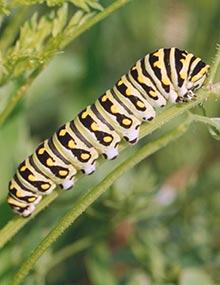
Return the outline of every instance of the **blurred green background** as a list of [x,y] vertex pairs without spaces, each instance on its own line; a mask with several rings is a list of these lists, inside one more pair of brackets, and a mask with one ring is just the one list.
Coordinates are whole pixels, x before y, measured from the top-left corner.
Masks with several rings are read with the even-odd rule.
[[[213,140],[204,126],[196,124],[191,127],[187,134],[143,162],[122,177],[71,227],[39,261],[34,271],[27,279],[25,284],[122,285],[220,285],[220,152],[219,141]],[[213,59],[220,36],[220,0],[190,0],[186,1],[170,0],[134,0],[87,32],[56,57],[34,83],[24,101],[17,106],[15,111],[1,131],[0,144],[0,204],[0,225],[2,226],[14,216],[6,203],[8,181],[13,174],[17,164],[27,156],[41,140],[51,135],[59,125],[73,118],[82,108],[91,103],[108,88],[138,59],[157,48],[174,46],[190,51],[210,64]],[[7,284],[21,262],[48,232],[50,228],[74,203],[75,198],[97,183],[112,168],[136,149],[164,133],[163,129],[141,141],[136,147],[130,148],[116,161],[107,163],[93,175],[82,180],[77,184],[74,190],[62,195],[22,230],[0,253],[0,284]],[[220,113],[220,105],[218,101],[208,100],[204,106],[209,116],[217,117]],[[110,1],[101,1],[105,6]],[[202,113],[201,109],[197,108],[197,113]]]

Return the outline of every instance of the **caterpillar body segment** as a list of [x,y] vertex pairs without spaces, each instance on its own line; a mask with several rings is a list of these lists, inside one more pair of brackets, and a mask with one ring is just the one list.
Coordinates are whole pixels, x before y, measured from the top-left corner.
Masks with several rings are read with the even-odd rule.
[[154,108],[158,108],[163,107],[165,106],[167,102],[166,100],[161,94],[158,90],[155,83],[149,73],[146,69],[145,58],[141,60],[137,61],[135,65],[131,68],[127,76],[128,79],[133,85],[146,99],[151,105]]
[[97,100],[96,105],[98,110],[107,121],[111,122],[114,128],[119,135],[124,138],[130,143],[136,143],[138,139],[141,120],[140,120],[133,115],[130,111],[125,108],[122,102],[119,103],[119,99],[117,100],[115,99],[111,90],[108,90]]
[[59,158],[56,154],[60,152],[54,152],[54,147],[49,146],[48,140],[45,140],[42,144],[41,143],[32,156],[33,157],[33,161],[34,163],[41,172],[45,174],[47,178],[48,178],[56,184],[60,185],[63,189],[68,189],[72,187],[74,183],[74,177],[76,173],[77,172],[75,167],[62,157],[63,158]]
[[49,194],[55,189],[56,185],[52,180],[48,179],[48,178],[44,173],[40,171],[34,163],[33,160],[32,156],[29,156],[26,160],[21,163],[17,170],[16,175],[17,178],[21,183],[25,187],[31,191],[44,195],[45,194]]
[[118,146],[123,138],[132,144],[138,142],[140,125],[145,121],[152,121],[156,115],[156,110],[170,103],[176,103],[187,102],[195,97],[194,91],[200,88],[206,79],[209,68],[201,59],[186,51],[174,47],[159,49],[147,55],[135,63],[128,72],[119,79],[114,86],[98,98],[95,103],[85,108],[71,121],[60,127],[53,136],[41,143],[31,155],[20,164],[14,176],[9,183],[8,203],[15,212],[24,217],[30,216],[43,196],[51,193],[58,185],[64,189],[69,189],[74,185],[76,173],[80,171],[88,175],[94,172],[99,155],[103,155],[107,159],[115,159],[118,155]]
[[152,79],[155,83],[156,87],[161,94],[168,102],[172,103],[176,103],[178,100],[178,94],[170,80],[167,74],[167,70],[165,69],[164,58],[162,58],[161,54],[165,55],[163,54],[161,50],[158,50],[158,51],[152,54],[147,55],[145,58],[145,64],[146,68],[149,72],[149,74],[152,78]]
[[115,85],[112,90],[116,96],[132,113],[138,120],[143,121],[151,120],[155,117],[156,113],[154,109],[144,96],[143,97],[139,91],[135,88],[133,86],[127,79],[124,75]]
[[22,213],[23,216],[28,216],[34,211],[35,207],[35,205],[39,203],[42,197],[42,196],[38,194],[31,191],[20,184],[19,180],[15,177],[10,181],[9,186],[9,192],[8,201],[9,205],[11,205],[16,213]]
[[[95,163],[99,155],[95,148],[90,144],[85,144],[76,133],[75,129],[74,122],[69,122],[64,125],[53,135],[52,140],[58,152],[62,154],[69,163],[75,166],[77,170],[80,170],[87,175],[92,174],[95,170]],[[78,135],[80,135],[79,133],[78,131]]]
[[97,116],[97,111],[93,112],[91,106],[89,106],[78,114],[75,120],[76,127],[80,130],[84,137],[85,138],[90,141],[91,144],[96,148],[99,153],[104,155],[108,159],[115,159],[118,155],[118,145],[121,139],[119,135],[115,132],[113,128],[103,122],[105,121],[100,117],[102,115]]

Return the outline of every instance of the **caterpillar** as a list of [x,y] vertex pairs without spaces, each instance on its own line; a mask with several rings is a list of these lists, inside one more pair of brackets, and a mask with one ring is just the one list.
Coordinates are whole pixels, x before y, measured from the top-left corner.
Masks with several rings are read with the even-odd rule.
[[32,154],[19,165],[15,174],[9,183],[8,202],[13,211],[24,217],[30,216],[44,195],[51,193],[57,185],[66,190],[72,188],[76,179],[76,173],[81,171],[88,176],[95,171],[95,165],[99,155],[103,155],[106,159],[112,160],[118,156],[118,146],[123,138],[132,145],[138,141],[140,125],[145,121],[150,121],[155,118],[157,109],[162,107],[169,103],[175,104],[192,100],[195,96],[194,91],[200,88],[206,79],[209,68],[201,59],[186,51],[174,48],[161,48],[147,55],[135,63],[128,72],[119,79],[114,86],[99,97],[95,103],[85,108],[71,121],[60,127],[52,136],[41,143]]

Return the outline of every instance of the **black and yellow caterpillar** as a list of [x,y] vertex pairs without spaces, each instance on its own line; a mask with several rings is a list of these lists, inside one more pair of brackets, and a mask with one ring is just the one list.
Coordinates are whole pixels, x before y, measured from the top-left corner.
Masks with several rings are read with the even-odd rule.
[[25,217],[30,215],[35,210],[35,205],[39,203],[43,195],[51,193],[58,184],[64,189],[70,189],[75,181],[75,175],[79,170],[88,175],[94,172],[97,159],[101,153],[107,159],[115,159],[118,154],[118,145],[123,138],[131,144],[137,143],[139,135],[139,129],[142,122],[153,120],[156,114],[155,109],[165,106],[169,102],[174,103],[190,101],[194,96],[194,91],[201,87],[207,75],[209,67],[201,59],[186,51],[175,48],[163,48],[147,55],[132,66],[128,73],[119,79],[112,89],[107,90],[95,103],[87,107],[77,115],[75,119],[60,127],[53,136],[41,143],[37,148],[34,153],[21,163],[9,184],[8,203],[15,212]]

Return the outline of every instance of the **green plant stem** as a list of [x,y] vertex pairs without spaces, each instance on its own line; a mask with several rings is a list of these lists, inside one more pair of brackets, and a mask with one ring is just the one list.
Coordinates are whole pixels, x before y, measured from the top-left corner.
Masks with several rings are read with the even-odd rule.
[[48,272],[54,267],[66,259],[83,250],[94,244],[94,238],[86,237],[77,241],[72,244],[67,246],[59,251],[59,252],[54,254],[53,259],[48,266],[47,271]]
[[[143,124],[140,131],[140,138],[148,135],[157,129],[161,127],[166,123],[180,116],[192,108],[206,100],[207,96],[204,90],[200,90],[196,101],[192,101],[186,104],[178,105],[173,105],[157,115],[155,119],[152,122]],[[46,207],[57,197],[59,193],[55,191],[44,198],[38,206],[37,206],[35,211],[31,217],[27,218],[17,217],[4,226],[0,231],[0,248],[2,248],[19,230],[41,211]],[[128,147],[127,143],[123,142],[119,147],[120,151]]]
[[57,197],[59,192],[58,191],[54,191],[54,192],[47,196],[41,201],[43,202],[39,204],[34,213],[30,218],[26,219],[23,218],[18,216],[15,218],[9,221],[0,231],[0,250],[19,230],[22,228],[32,219],[40,212],[45,208]]
[[29,78],[23,83],[18,86],[13,93],[11,97],[3,110],[0,115],[0,127],[2,126],[13,110],[17,104],[24,96],[28,90],[32,83],[42,70],[43,68],[43,66],[41,66],[31,74]]
[[31,255],[21,266],[19,270],[15,275],[13,280],[11,284],[16,285],[22,284],[24,279],[37,261],[47,249],[52,244],[56,241],[59,236],[96,200],[122,175],[141,161],[147,157],[148,157],[172,141],[183,135],[188,128],[188,127],[191,122],[190,118],[183,123],[175,129],[154,142],[147,144],[137,151],[117,167],[108,175],[95,187],[80,198],[78,200],[75,206],[66,213],[60,220],[57,224],[36,248]]
[[215,56],[213,64],[211,68],[210,74],[208,80],[208,84],[213,84],[214,80],[215,80],[216,74],[220,64],[220,45],[217,46],[217,51]]
[[[63,41],[61,46],[57,47],[57,52],[64,48],[68,44],[90,28],[94,25],[102,20],[108,16],[115,11],[119,9],[131,0],[117,0],[114,2],[106,8],[101,12],[81,25],[77,31],[70,33],[67,39],[63,38]],[[48,61],[43,65],[39,66],[23,84],[17,88],[16,92],[10,96],[10,98],[2,112],[0,114],[0,126],[4,124],[6,120],[9,116],[19,101],[24,97],[32,83],[35,79],[41,72],[43,69],[48,63]],[[52,45],[54,44],[52,39]]]
[[107,7],[101,12],[97,14],[89,20],[84,23],[86,24],[82,24],[81,27],[78,28],[77,31],[74,31],[70,34],[69,35],[70,38],[66,40],[65,39],[60,47],[62,49],[71,41],[75,39],[84,32],[96,24],[101,21],[109,15],[113,13],[115,11],[119,9],[130,1],[132,0],[119,0],[117,1],[116,1]]
[[190,115],[194,118],[192,118],[194,121],[209,125],[215,127],[216,127],[216,124],[213,120],[212,122],[212,118],[207,117],[198,115],[196,114],[192,114]]

